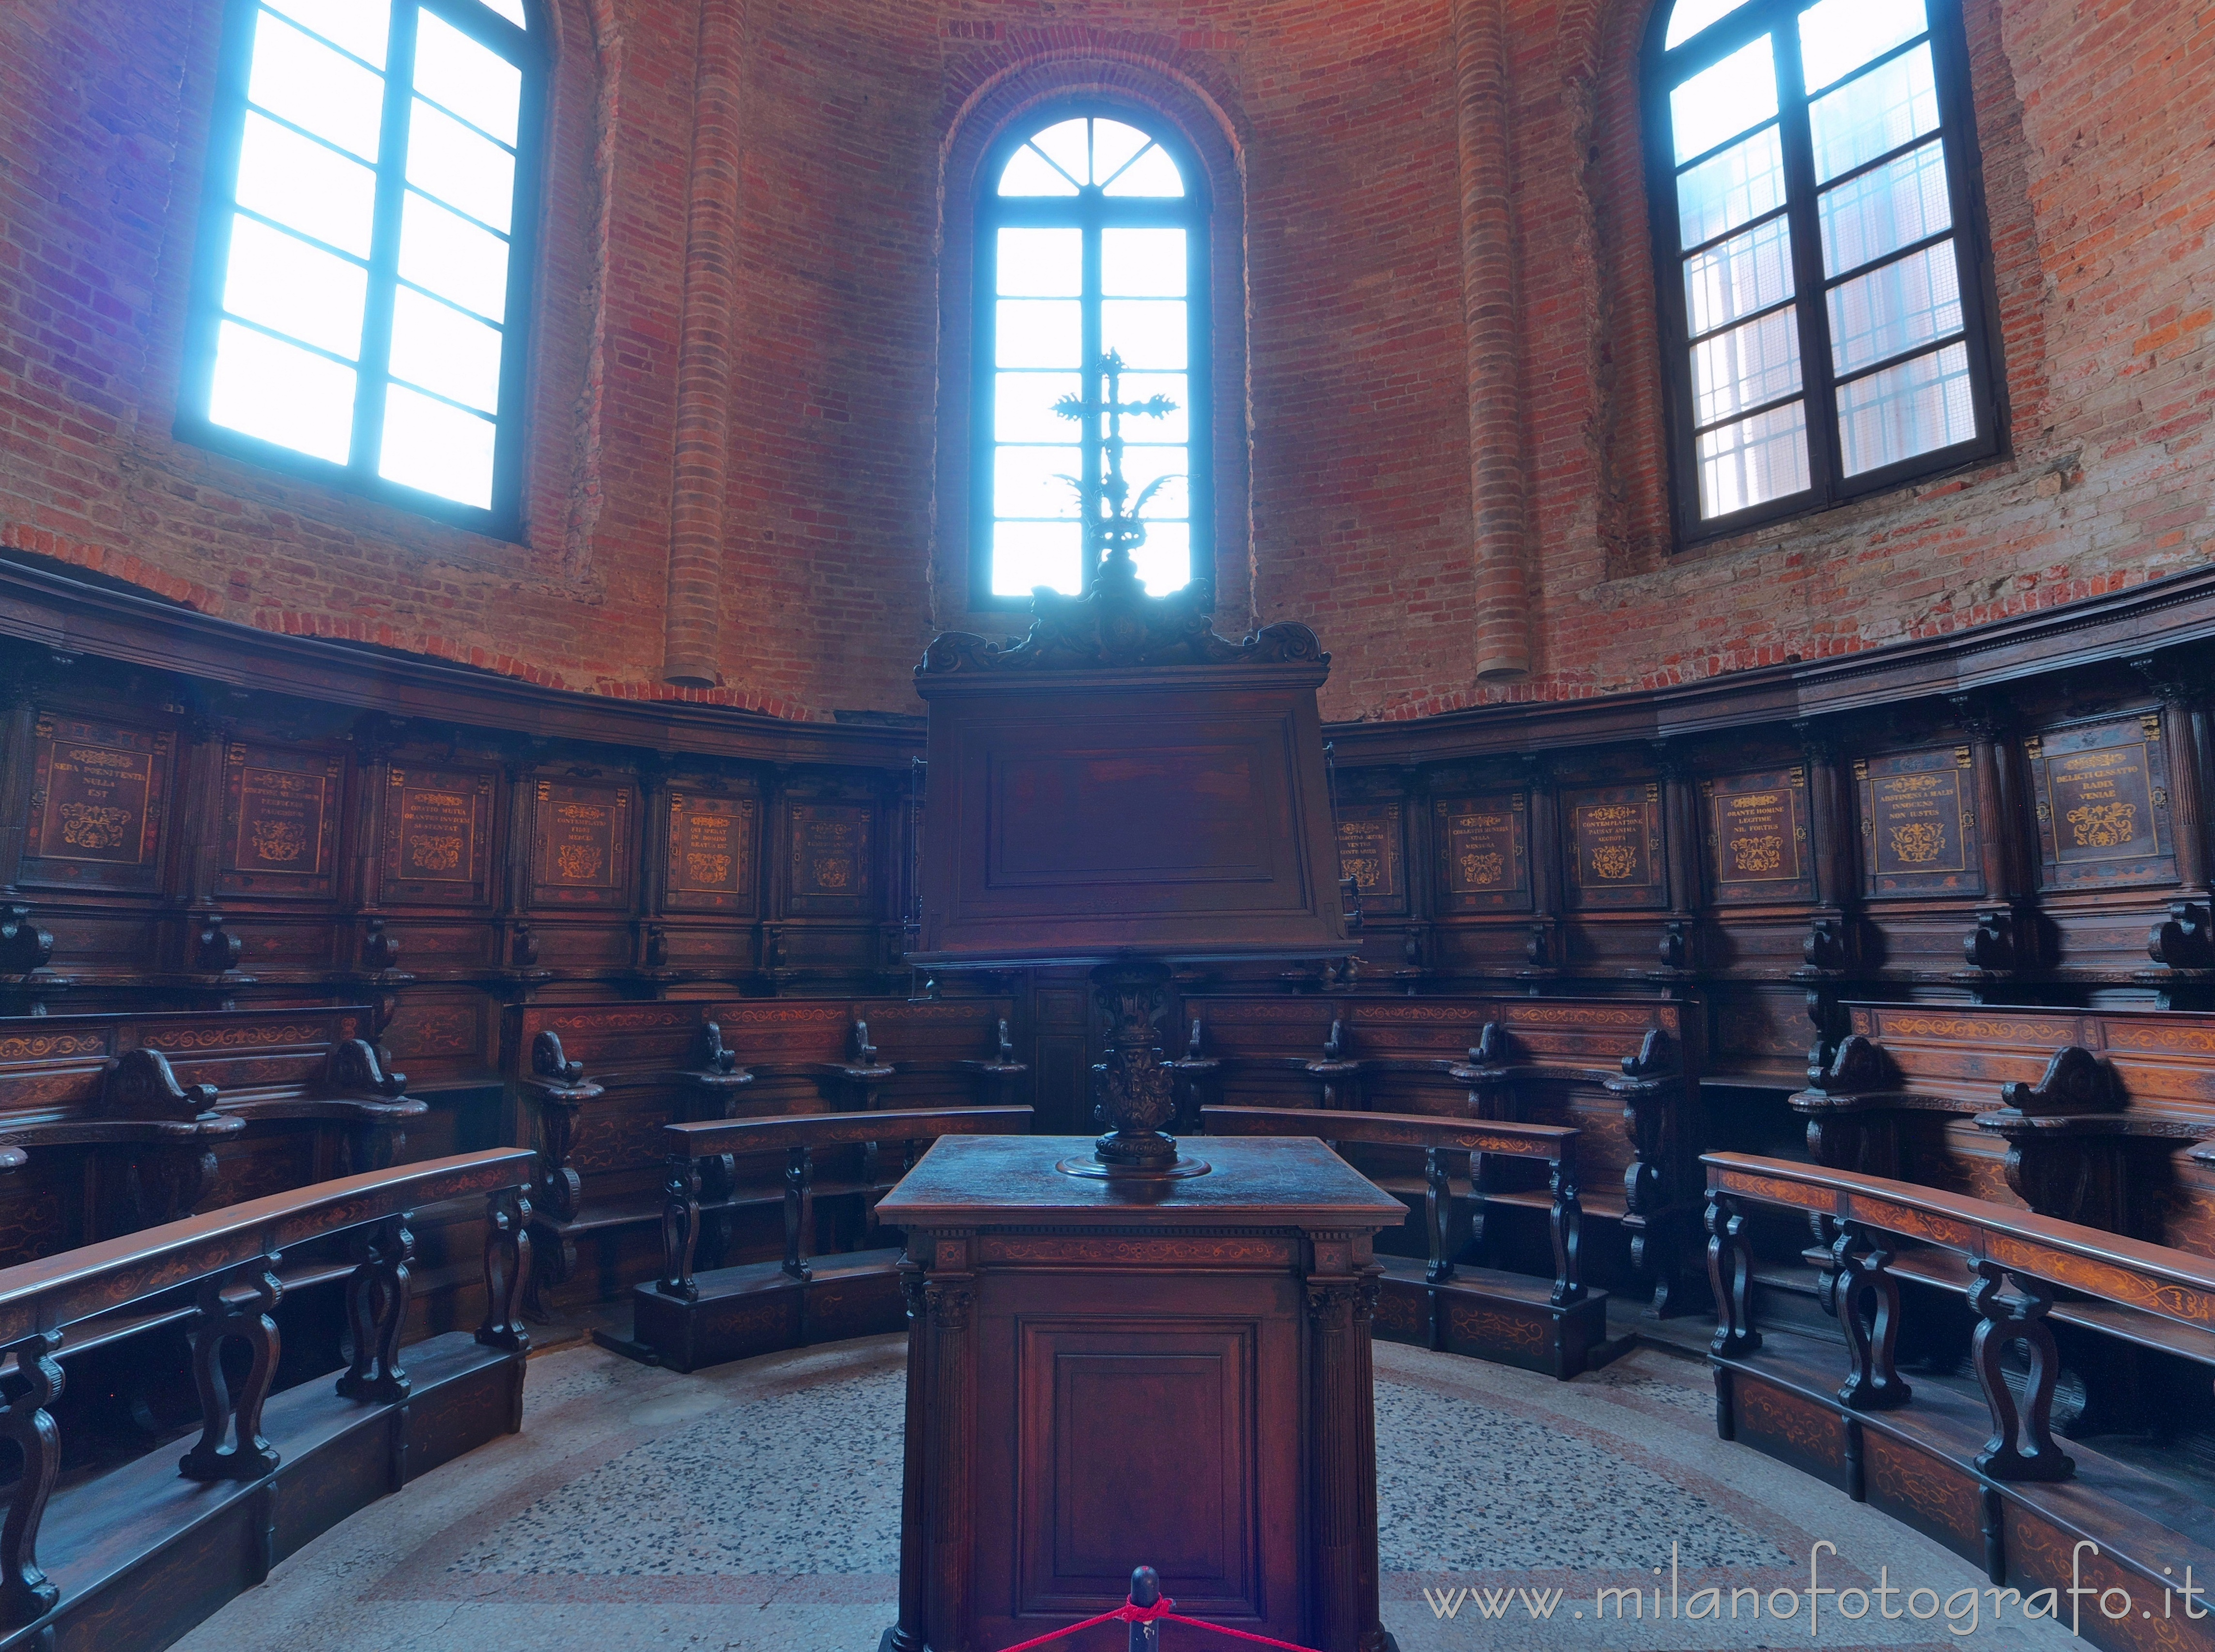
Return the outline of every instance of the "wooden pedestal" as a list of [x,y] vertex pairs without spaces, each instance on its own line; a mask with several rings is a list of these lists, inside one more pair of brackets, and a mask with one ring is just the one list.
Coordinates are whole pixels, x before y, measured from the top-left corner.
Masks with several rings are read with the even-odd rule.
[[1193,1146],[1213,1166],[1209,1175],[1150,1184],[1076,1178],[1053,1166],[1090,1148],[1081,1138],[942,1139],[878,1208],[880,1222],[907,1231],[905,1277],[911,1320],[899,1621],[885,1639],[894,1652],[991,1652],[1121,1605],[1133,1566],[1155,1566],[1180,1612],[1332,1652],[1386,1652],[1394,1643],[1379,1623],[1371,1323],[1379,1288],[1372,1234],[1402,1221],[1405,1209],[1313,1138],[1207,1138]]

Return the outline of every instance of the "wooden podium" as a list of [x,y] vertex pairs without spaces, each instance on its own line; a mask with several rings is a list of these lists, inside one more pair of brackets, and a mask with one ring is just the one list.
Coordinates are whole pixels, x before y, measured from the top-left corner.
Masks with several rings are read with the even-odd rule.
[[1330,1652],[1384,1652],[1394,1644],[1379,1623],[1371,1317],[1378,1288],[1372,1234],[1402,1221],[1405,1208],[1312,1138],[1204,1138],[1185,1144],[1208,1161],[1208,1172],[1178,1179],[1088,1179],[1055,1167],[1092,1145],[1076,1137],[942,1139],[877,1208],[880,1221],[907,1230],[905,1282],[911,1316],[899,1619],[882,1642],[890,1652],[991,1652],[1120,1606],[1133,1567],[1153,1565],[1181,1612]]

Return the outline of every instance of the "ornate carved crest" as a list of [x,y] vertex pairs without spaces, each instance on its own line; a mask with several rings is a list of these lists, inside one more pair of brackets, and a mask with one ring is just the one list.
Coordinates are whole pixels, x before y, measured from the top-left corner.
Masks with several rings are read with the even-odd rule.
[[1104,562],[1090,590],[1072,597],[1041,586],[1033,592],[1033,624],[1023,639],[1006,646],[969,633],[943,633],[930,643],[916,673],[920,676],[1015,670],[1078,670],[1194,664],[1270,664],[1306,661],[1327,666],[1330,659],[1309,627],[1290,621],[1271,624],[1234,643],[1212,629],[1212,585],[1199,578],[1165,597],[1146,594],[1127,556],[1115,556]]

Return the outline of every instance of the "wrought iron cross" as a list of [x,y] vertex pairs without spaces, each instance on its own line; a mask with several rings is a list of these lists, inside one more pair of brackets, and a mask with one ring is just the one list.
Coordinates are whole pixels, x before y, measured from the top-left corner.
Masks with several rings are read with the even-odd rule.
[[[1145,541],[1146,532],[1139,514],[1152,495],[1174,476],[1163,476],[1150,483],[1126,509],[1130,489],[1123,474],[1122,420],[1126,417],[1163,418],[1177,410],[1178,403],[1159,393],[1142,401],[1124,401],[1119,382],[1126,368],[1118,352],[1111,349],[1099,358],[1093,372],[1087,375],[1086,395],[1065,395],[1053,407],[1058,416],[1079,421],[1087,456],[1086,474],[1083,478],[1062,476],[1077,490],[1082,504],[1087,539],[1084,589],[1090,590],[1104,564],[1117,562],[1122,573],[1132,572],[1132,554]],[[1096,444],[1105,466],[1090,462]],[[1101,434],[1102,416],[1107,421],[1104,439]]]

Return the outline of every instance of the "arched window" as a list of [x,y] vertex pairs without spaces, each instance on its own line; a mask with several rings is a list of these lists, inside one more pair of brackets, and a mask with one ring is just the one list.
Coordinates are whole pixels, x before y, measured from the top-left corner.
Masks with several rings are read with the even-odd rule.
[[1991,455],[2000,444],[1993,346],[1987,332],[1988,254],[1977,205],[1974,142],[1959,0],[1680,0],[1658,15],[1648,52],[1648,149],[1672,428],[1672,459],[1680,538],[1697,539],[1817,508]]
[[520,0],[232,0],[229,13],[179,427],[187,439],[306,472],[489,532],[513,532],[518,507],[525,323],[543,49]]
[[1109,541],[1133,516],[1144,534],[1132,555],[1150,591],[1162,595],[1211,570],[1207,210],[1200,168],[1171,130],[1130,110],[1062,106],[1006,135],[986,160],[977,217],[977,326],[972,604],[979,609],[1024,597],[1037,585],[1076,594]]

